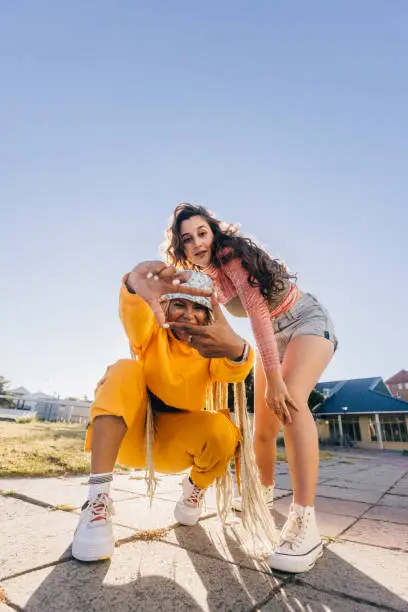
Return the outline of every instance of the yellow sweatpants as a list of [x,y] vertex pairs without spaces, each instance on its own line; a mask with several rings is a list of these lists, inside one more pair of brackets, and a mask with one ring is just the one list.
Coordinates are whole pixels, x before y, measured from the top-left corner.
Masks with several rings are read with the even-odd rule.
[[[163,473],[176,473],[192,467],[190,476],[194,483],[201,488],[206,488],[212,484],[217,477],[223,475],[230,460],[233,456],[240,438],[239,431],[226,414],[203,411],[193,412],[182,411],[169,413],[155,412],[154,466],[156,471]],[[139,361],[124,359],[111,366],[96,388],[94,403],[91,408],[91,422],[86,434],[85,450],[92,450],[92,421],[97,417],[103,415],[111,415],[122,417],[127,427],[127,432],[121,444],[117,459],[118,462],[129,467],[142,468],[146,467],[145,454],[145,427],[147,403],[147,392],[143,369]]]

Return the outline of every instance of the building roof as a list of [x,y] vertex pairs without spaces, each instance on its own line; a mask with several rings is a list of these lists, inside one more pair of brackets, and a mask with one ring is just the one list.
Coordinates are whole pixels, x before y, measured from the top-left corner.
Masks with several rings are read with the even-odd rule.
[[330,383],[319,383],[315,388],[322,393],[328,391],[326,399],[313,410],[316,415],[343,414],[400,413],[408,413],[408,402],[397,399],[392,396],[381,377],[375,377],[373,378],[355,379],[343,381],[333,381]]
[[404,370],[401,370],[386,381],[387,384],[391,385],[403,383],[408,383],[408,371],[403,369]]
[[30,393],[25,387],[21,386],[10,390],[9,389],[9,394],[20,395],[29,395]]

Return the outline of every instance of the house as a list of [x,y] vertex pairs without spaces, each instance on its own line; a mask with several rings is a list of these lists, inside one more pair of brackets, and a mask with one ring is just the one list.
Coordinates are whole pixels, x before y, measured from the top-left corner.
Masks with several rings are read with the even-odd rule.
[[10,391],[8,395],[14,399],[15,409],[0,409],[0,418],[19,418],[22,416],[36,416],[39,420],[54,421],[65,421],[75,423],[87,423],[90,418],[90,410],[91,402],[87,400],[80,400],[73,398],[68,398],[64,399],[40,392],[31,393],[23,387],[19,387]]
[[36,411],[36,407],[39,401],[54,399],[51,395],[41,392],[30,393],[25,387],[21,386],[16,388],[9,391],[9,395],[14,399],[16,409],[24,410],[34,412]]
[[408,401],[408,370],[402,370],[387,380],[386,383],[391,392],[393,396],[399,399],[403,399],[404,401]]
[[371,449],[408,450],[408,403],[394,397],[381,377],[317,383],[316,389],[326,398],[312,410],[317,420],[319,436],[320,440],[329,440],[346,444],[350,442],[361,448]]

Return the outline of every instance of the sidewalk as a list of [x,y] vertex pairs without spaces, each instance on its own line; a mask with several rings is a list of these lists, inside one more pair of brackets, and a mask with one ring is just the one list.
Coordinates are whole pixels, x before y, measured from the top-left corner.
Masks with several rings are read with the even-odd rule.
[[[198,525],[190,528],[175,524],[173,514],[174,504],[180,494],[181,476],[162,476],[152,508],[147,504],[143,472],[115,476],[112,495],[115,502],[117,547],[115,555],[111,560],[94,564],[81,564],[70,557],[70,545],[78,514],[87,492],[86,477],[0,480],[0,508],[1,524],[0,547],[0,582],[7,598],[7,604],[0,604],[0,611],[23,610],[34,612],[151,611],[217,610],[238,612],[287,610],[298,612],[400,610],[408,610],[408,461],[407,457],[379,454],[365,459],[355,453],[348,455],[337,454],[330,460],[322,462],[316,504],[320,528],[326,542],[325,555],[310,573],[294,576],[270,572],[265,562],[255,557],[249,540],[238,519],[223,529],[216,513],[214,491],[208,492],[205,512]],[[277,524],[281,526],[291,500],[290,483],[286,464],[281,463],[278,469],[275,514]]]

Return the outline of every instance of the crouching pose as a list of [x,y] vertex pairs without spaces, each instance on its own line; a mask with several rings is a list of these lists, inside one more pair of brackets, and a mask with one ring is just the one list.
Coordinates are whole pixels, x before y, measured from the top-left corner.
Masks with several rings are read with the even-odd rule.
[[[120,295],[120,316],[130,343],[133,359],[124,359],[111,366],[97,386],[85,446],[86,450],[91,450],[91,469],[89,495],[83,507],[73,543],[72,555],[80,561],[94,561],[112,556],[115,543],[112,524],[113,504],[109,494],[115,462],[134,468],[147,468],[150,494],[154,492],[154,470],[163,473],[175,473],[191,469],[182,484],[182,494],[175,507],[175,520],[185,525],[194,525],[199,519],[206,489],[217,479],[222,479],[242,437],[242,428],[233,423],[226,408],[225,393],[215,393],[211,383],[238,383],[244,381],[253,365],[254,357],[251,347],[231,329],[224,317],[212,292],[211,278],[200,272],[177,272],[159,262],[144,262],[124,277]],[[201,325],[217,325],[218,345],[215,358],[206,357],[191,346],[192,337],[170,327],[174,322]],[[213,410],[204,410],[210,396]],[[262,500],[255,489],[256,501]]]

